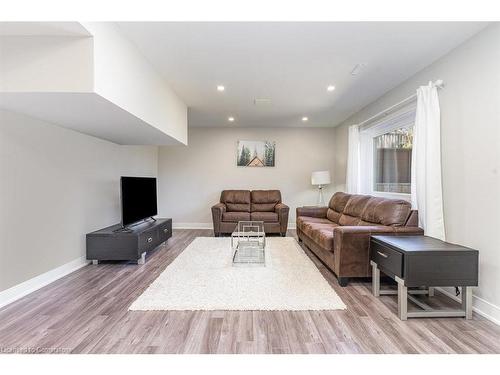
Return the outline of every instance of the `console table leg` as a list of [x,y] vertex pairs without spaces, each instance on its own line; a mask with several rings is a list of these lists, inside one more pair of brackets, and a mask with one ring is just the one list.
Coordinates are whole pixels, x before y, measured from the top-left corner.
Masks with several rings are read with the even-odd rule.
[[408,289],[404,284],[404,280],[400,279],[401,278],[396,277],[396,280],[398,284],[398,314],[400,319],[403,320],[407,320],[408,314],[407,303],[408,305]]
[[99,261],[94,259],[93,261],[92,259],[92,264],[94,265],[98,265],[98,263]]
[[461,287],[462,301],[462,309],[464,310],[466,319],[472,319],[472,288],[470,287],[463,286]]
[[433,297],[435,294],[435,288],[433,287],[428,287],[428,295],[429,297]]
[[140,257],[137,261],[137,264],[141,265],[145,264],[146,254],[146,252],[143,252],[141,255],[141,259]]
[[376,263],[372,262],[371,261],[372,271],[372,292],[375,297],[379,297],[380,293],[380,271],[378,268]]

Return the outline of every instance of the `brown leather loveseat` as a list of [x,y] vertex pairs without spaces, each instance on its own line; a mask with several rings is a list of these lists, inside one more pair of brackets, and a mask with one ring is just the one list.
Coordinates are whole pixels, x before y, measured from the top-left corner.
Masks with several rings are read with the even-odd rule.
[[418,227],[418,220],[417,211],[412,211],[411,206],[407,201],[374,197],[366,195],[352,195],[339,192],[334,194],[329,203],[328,207],[303,207],[297,208],[296,213],[297,234],[299,239],[325,263],[336,275],[341,286],[346,286],[350,277],[370,277],[370,236],[374,234],[395,235],[423,235],[423,230]]
[[221,192],[220,202],[212,207],[212,216],[215,236],[226,233],[232,233],[236,227],[238,221],[264,221],[264,229],[266,233],[279,233],[284,237],[286,234],[288,222],[289,207],[281,202],[281,194],[279,190],[225,190]]

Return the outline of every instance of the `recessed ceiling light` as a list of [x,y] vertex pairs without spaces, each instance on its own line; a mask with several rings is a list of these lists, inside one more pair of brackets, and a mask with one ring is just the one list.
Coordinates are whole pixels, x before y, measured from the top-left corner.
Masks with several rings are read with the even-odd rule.
[[229,123],[230,122],[234,122],[235,120],[235,118],[231,116],[229,117],[228,118]]
[[308,120],[308,117],[304,116],[303,118],[302,116],[302,121],[305,122],[309,121]]
[[221,92],[225,91],[225,87],[222,85],[217,85],[217,91]]
[[335,86],[334,85],[330,85],[328,86],[327,87],[327,91],[331,92],[335,90]]

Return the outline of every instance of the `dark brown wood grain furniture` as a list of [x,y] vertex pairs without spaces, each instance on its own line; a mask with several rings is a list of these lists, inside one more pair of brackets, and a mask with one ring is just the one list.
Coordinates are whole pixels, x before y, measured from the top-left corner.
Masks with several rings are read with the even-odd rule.
[[[398,314],[401,321],[413,317],[464,317],[468,319],[472,319],[472,287],[478,285],[478,251],[465,247],[425,236],[410,236],[400,237],[377,235],[371,237],[371,249],[372,281],[373,293],[376,297],[382,294],[398,294]],[[412,294],[422,294],[422,289],[412,290],[407,289],[414,287],[426,287],[423,293],[432,296],[434,287],[453,287],[460,286],[462,307],[460,310],[435,310],[413,297]],[[380,271],[394,279],[398,285],[398,291],[380,289]],[[417,311],[408,311],[408,298],[423,310]]]
[[172,236],[172,219],[168,218],[164,219],[159,218],[154,221],[149,220],[124,229],[121,224],[116,224],[112,226],[95,231],[86,235],[86,256],[88,260],[92,260],[95,265],[100,261],[115,260],[128,260],[137,261],[138,264],[144,264],[146,253],[154,249],[167,240]]
[[347,286],[349,278],[371,276],[370,263],[370,235],[375,234],[383,234],[396,236],[409,235],[423,235],[422,229],[418,227],[418,219],[417,212],[412,210],[409,202],[403,200],[389,199],[363,195],[354,195],[338,192],[330,199],[328,207],[299,207],[296,212],[297,234],[299,239],[328,267],[334,272],[341,286]]

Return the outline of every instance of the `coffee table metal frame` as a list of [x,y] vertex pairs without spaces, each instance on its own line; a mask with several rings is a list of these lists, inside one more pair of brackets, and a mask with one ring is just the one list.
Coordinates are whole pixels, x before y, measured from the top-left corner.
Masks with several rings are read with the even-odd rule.
[[233,265],[265,265],[265,256],[266,238],[264,230],[264,221],[239,221],[236,230],[231,235],[231,247],[233,251],[233,256],[232,261]]

